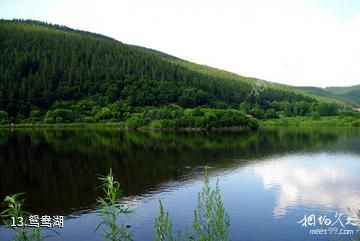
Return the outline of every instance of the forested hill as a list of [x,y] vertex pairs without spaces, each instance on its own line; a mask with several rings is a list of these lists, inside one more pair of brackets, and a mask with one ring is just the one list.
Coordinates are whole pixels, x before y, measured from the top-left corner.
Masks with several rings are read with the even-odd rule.
[[360,106],[360,85],[355,85],[357,86],[345,87],[329,87],[325,88],[325,90],[336,95],[341,96],[341,97],[352,101],[356,103],[357,103],[358,106]]
[[290,115],[311,113],[318,102],[313,97],[304,95],[299,92],[271,85],[259,88],[255,79],[234,77],[230,74],[187,62],[154,50],[124,44],[106,36],[75,30],[62,26],[27,20],[0,20],[0,108],[2,115],[8,114],[10,121],[23,122],[44,121],[55,122],[68,121],[89,122],[103,120],[119,121],[127,119],[135,113],[143,113],[150,108],[173,108],[178,109],[199,107],[210,109],[240,109],[257,117],[265,116],[267,110],[271,110],[271,116],[283,113]]

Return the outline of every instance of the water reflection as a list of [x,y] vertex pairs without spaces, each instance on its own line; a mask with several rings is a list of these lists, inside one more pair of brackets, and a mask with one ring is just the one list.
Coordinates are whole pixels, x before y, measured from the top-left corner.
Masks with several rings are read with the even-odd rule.
[[96,174],[105,174],[111,167],[118,178],[127,196],[138,196],[154,191],[162,192],[161,184],[170,181],[182,181],[198,177],[202,166],[206,164],[212,166],[214,171],[230,170],[244,165],[255,160],[264,159],[272,156],[304,151],[313,152],[324,149],[342,149],[351,148],[351,151],[359,152],[358,144],[359,140],[358,129],[267,129],[251,133],[225,133],[129,132],[124,132],[114,129],[72,129],[56,129],[18,130],[14,131],[0,130],[0,200],[7,194],[18,192],[26,192],[28,207],[32,212],[52,214],[68,214],[78,210],[85,209],[93,206],[95,198],[99,193],[95,188],[99,185]]
[[[93,234],[94,229],[99,221],[94,204],[97,195],[99,195],[97,174],[106,174],[110,166],[119,180],[126,196],[125,201],[135,210],[127,221],[136,235],[135,240],[152,240],[153,220],[158,214],[158,198],[163,199],[165,205],[174,217],[174,229],[183,229],[185,225],[191,223],[197,192],[201,189],[204,164],[210,166],[210,176],[219,176],[226,207],[230,215],[233,227],[231,235],[233,241],[241,237],[245,240],[311,240],[296,223],[306,212],[315,210],[328,212],[337,211],[347,212],[347,208],[360,209],[360,172],[360,129],[334,128],[327,129],[315,128],[269,128],[250,133],[134,132],[125,132],[115,129],[74,129],[0,130],[0,200],[7,194],[18,192],[26,192],[26,209],[35,214],[58,215],[66,215],[66,227],[61,231],[62,237],[54,240],[102,240],[100,234]],[[4,235],[4,229],[0,228],[0,240]],[[314,240],[327,240],[326,236]]]
[[315,154],[293,155],[269,160],[256,166],[255,171],[256,175],[262,178],[265,191],[273,188],[277,188],[279,193],[273,213],[274,217],[279,217],[284,216],[289,208],[298,206],[327,208],[329,210],[338,210],[349,215],[353,215],[348,209],[356,210],[360,210],[360,191],[359,187],[360,179],[360,157],[357,155],[338,153],[320,152]]

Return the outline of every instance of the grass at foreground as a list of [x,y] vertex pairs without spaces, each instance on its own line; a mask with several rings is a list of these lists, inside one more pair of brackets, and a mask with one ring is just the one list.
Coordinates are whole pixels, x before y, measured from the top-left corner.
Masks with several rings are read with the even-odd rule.
[[360,119],[355,117],[341,116],[330,116],[328,117],[321,117],[317,118],[309,117],[287,117],[276,119],[270,119],[261,121],[260,126],[318,126],[345,127],[360,127]]
[[[166,213],[160,199],[160,206],[159,216],[154,220],[155,235],[153,241],[227,241],[230,228],[230,219],[223,205],[221,193],[218,180],[214,189],[210,185],[208,177],[207,167],[205,167],[205,174],[204,185],[201,192],[198,193],[198,201],[197,206],[194,211],[194,218],[190,229],[187,229],[174,236],[172,228],[172,221],[167,211]],[[102,221],[95,229],[96,232],[100,227],[105,241],[113,241],[132,240],[133,235],[120,220],[122,216],[128,214],[131,210],[125,207],[122,201],[123,194],[120,188],[120,183],[116,181],[110,168],[108,175],[98,178],[102,183],[103,196],[97,198],[97,203],[99,210],[99,215]],[[16,221],[20,219],[23,224],[27,224],[30,214],[23,210],[24,200],[22,193],[10,195],[6,197],[3,203],[6,208],[0,215],[7,227],[15,232],[15,237],[11,240],[24,241],[39,241],[50,238],[52,236],[42,236],[41,228],[27,228],[22,225],[15,226],[10,224],[13,216]]]
[[41,241],[45,239],[50,236],[41,237],[41,232],[40,228],[27,228],[22,225],[20,226],[14,226],[12,220],[15,220],[21,224],[25,224],[25,217],[28,217],[30,214],[24,211],[23,208],[24,202],[23,193],[18,193],[10,196],[6,196],[3,203],[7,208],[2,212],[0,214],[6,226],[11,229],[15,232],[15,237],[11,240],[24,241]]
[[172,225],[172,221],[167,212],[166,214],[160,200],[160,213],[159,217],[155,219],[154,226],[157,233],[153,239],[155,241],[179,241],[183,240],[196,241],[225,241],[229,240],[228,236],[230,228],[230,219],[223,205],[220,188],[219,187],[219,182],[217,182],[214,190],[210,186],[206,166],[205,168],[205,178],[204,185],[201,192],[198,195],[198,201],[197,206],[194,211],[194,218],[191,230],[184,230],[183,232],[179,232],[177,236],[173,236]]

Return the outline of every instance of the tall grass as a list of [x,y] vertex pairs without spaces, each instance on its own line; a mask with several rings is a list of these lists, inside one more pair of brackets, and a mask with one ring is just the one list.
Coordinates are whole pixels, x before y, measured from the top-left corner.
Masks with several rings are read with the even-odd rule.
[[[27,222],[27,218],[30,214],[23,210],[24,200],[24,193],[17,193],[9,196],[6,196],[2,204],[6,207],[4,211],[0,213],[0,215],[7,228],[14,230],[15,234],[14,240],[21,241],[40,241],[50,236],[42,237],[41,236],[40,228],[34,227],[30,228],[24,227]],[[15,226],[13,220],[16,220]]]
[[[205,176],[204,185],[201,192],[198,193],[198,197],[197,206],[194,211],[194,218],[191,231],[189,232],[185,229],[183,236],[183,240],[202,241],[225,241],[229,240],[228,236],[230,228],[230,219],[224,207],[218,180],[216,183],[215,189],[212,189],[209,182],[207,167],[205,167]],[[160,213],[159,217],[155,219],[154,225],[156,232],[156,234],[153,240],[156,241],[176,241],[181,240],[181,233],[175,239],[172,234],[172,221],[169,217],[169,214],[165,212],[162,204],[160,200]]]
[[[172,220],[168,212],[166,212],[161,201],[159,201],[160,206],[159,215],[154,221],[155,235],[152,240],[157,241],[229,241],[228,235],[230,230],[230,219],[224,207],[218,179],[214,188],[211,187],[208,176],[208,170],[205,166],[204,185],[200,193],[198,193],[197,206],[194,211],[194,217],[190,232],[186,229],[175,236],[173,233]],[[97,197],[97,203],[100,208],[100,215],[103,221],[96,227],[95,231],[102,227],[105,241],[113,241],[132,240],[132,234],[128,232],[125,225],[119,223],[122,216],[127,214],[131,211],[122,205],[121,200],[123,194],[119,182],[115,180],[111,168],[108,175],[99,178],[102,182],[101,186],[104,193],[104,197]],[[41,228],[28,228],[28,227],[12,225],[12,217],[16,220],[24,220],[25,225],[27,218],[30,214],[23,210],[24,200],[23,193],[18,193],[6,197],[3,203],[6,208],[0,215],[7,227],[15,231],[15,235],[14,240],[21,241],[41,241],[51,236],[41,237]],[[351,241],[360,241],[360,233]],[[360,218],[360,210],[355,214]]]
[[100,208],[100,215],[103,221],[96,227],[95,231],[97,231],[100,227],[104,227],[102,229],[105,240],[114,241],[131,240],[131,234],[126,230],[126,226],[123,224],[119,224],[118,221],[122,216],[127,214],[131,211],[122,205],[121,200],[123,196],[122,190],[120,188],[120,183],[114,179],[111,168],[109,174],[103,177],[98,177],[102,182],[101,186],[104,193],[103,197],[97,197],[97,203]]
[[215,189],[212,190],[209,183],[207,167],[205,167],[205,177],[204,186],[202,192],[198,193],[198,202],[197,207],[194,211],[194,221],[192,226],[194,233],[193,240],[206,241],[227,241],[230,227],[230,219],[228,215],[225,210],[222,200],[221,193],[219,185],[219,180],[217,180]]
[[172,225],[172,221],[170,217],[168,212],[165,213],[163,206],[161,201],[159,199],[160,207],[160,213],[159,217],[155,218],[154,223],[154,225],[156,233],[155,237],[152,239],[155,241],[180,241],[181,239],[181,233],[179,233],[177,237],[173,237]]

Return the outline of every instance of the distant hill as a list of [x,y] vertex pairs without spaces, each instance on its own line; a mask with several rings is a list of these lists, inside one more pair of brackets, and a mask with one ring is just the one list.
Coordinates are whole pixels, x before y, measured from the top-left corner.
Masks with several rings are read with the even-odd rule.
[[324,88],[314,87],[296,87],[299,89],[305,92],[313,95],[320,96],[330,99],[336,100],[341,102],[342,101],[350,104],[354,106],[359,107],[360,105],[360,85],[356,85],[358,86],[344,87],[328,87]]
[[357,86],[345,87],[329,87],[325,88],[325,90],[343,98],[354,102],[358,105],[356,106],[360,106],[360,85],[355,85]]
[[[0,20],[0,110],[5,111],[16,121],[29,120],[41,120],[52,110],[70,110],[75,119],[82,120],[95,116],[100,119],[125,119],[135,112],[146,112],[146,107],[177,106],[181,108],[212,108],[216,109],[239,108],[254,115],[260,111],[271,109],[278,112],[285,111],[290,114],[309,113],[319,101],[344,103],[350,98],[333,98],[335,94],[316,91],[268,82],[189,62],[156,50],[125,44],[104,35],[71,29],[65,26],[56,25],[30,20]],[[345,94],[352,97],[353,91]],[[299,111],[300,107],[307,111]]]

